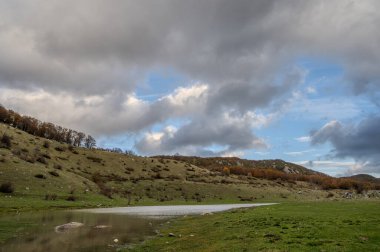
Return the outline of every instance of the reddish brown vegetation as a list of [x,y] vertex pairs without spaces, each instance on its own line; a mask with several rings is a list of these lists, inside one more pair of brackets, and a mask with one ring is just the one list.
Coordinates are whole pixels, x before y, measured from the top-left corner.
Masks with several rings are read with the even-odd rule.
[[[355,190],[359,193],[369,190],[380,190],[380,185],[375,183],[360,181],[348,178],[336,178],[321,174],[310,175],[300,174],[288,174],[272,168],[258,168],[232,167],[225,167],[221,168],[213,169],[226,175],[230,174],[248,176],[265,179],[271,180],[275,180],[280,179],[284,181],[293,182],[298,181],[302,181],[314,184],[325,190],[336,189],[350,190],[351,189]],[[228,173],[226,172],[226,168],[228,169]]]

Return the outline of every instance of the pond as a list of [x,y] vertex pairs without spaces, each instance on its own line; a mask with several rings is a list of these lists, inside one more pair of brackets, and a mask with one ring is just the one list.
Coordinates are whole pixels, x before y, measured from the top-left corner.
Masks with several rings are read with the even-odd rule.
[[[25,224],[33,224],[27,231],[18,236],[11,239],[1,246],[0,251],[2,252],[31,251],[35,252],[50,251],[115,251],[119,248],[144,241],[147,237],[155,235],[159,226],[170,218],[176,216],[224,211],[236,208],[260,206],[270,204],[236,204],[212,205],[159,206],[133,207],[102,208],[100,209],[90,209],[67,211],[53,211],[26,213],[15,215],[0,216],[9,222],[22,225]],[[75,225],[84,225],[79,227],[70,229],[66,229],[62,225],[70,222],[81,223]]]

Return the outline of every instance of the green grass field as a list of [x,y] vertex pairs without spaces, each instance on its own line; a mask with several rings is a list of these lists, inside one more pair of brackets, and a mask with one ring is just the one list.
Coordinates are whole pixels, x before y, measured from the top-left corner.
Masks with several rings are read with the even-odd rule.
[[[212,215],[178,218],[163,227],[161,231],[162,237],[158,236],[147,241],[143,244],[133,248],[132,251],[258,251],[380,251],[380,201],[331,201],[329,202],[285,202],[278,205],[248,209],[241,209]],[[169,237],[168,233],[173,233],[176,237]]]

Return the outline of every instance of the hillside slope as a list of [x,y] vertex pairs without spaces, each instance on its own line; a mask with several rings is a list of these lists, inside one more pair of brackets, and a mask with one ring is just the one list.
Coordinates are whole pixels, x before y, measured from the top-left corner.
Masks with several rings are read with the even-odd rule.
[[356,174],[358,175],[354,175],[347,178],[350,178],[356,180],[365,182],[369,182],[373,183],[380,184],[380,178],[377,178],[367,174]]
[[[0,207],[2,211],[8,211],[13,209],[63,207],[81,207],[144,204],[170,204],[202,202],[213,203],[222,202],[255,201],[268,201],[290,199],[313,199],[324,198],[328,196],[328,192],[321,190],[315,184],[299,181],[289,181],[278,179],[267,180],[250,176],[227,174],[194,165],[190,160],[176,160],[164,157],[140,157],[72,146],[34,136],[4,124],[0,124],[0,137],[7,135],[10,140],[8,144],[1,143],[0,152]],[[12,189],[10,193],[2,189]],[[337,191],[336,197],[343,194]]]
[[270,168],[278,170],[288,174],[296,174],[311,175],[322,174],[299,165],[278,159],[272,160],[251,160],[243,159],[235,157],[212,157],[204,158],[192,156],[156,156],[156,158],[162,158],[169,159],[186,162],[197,166],[211,170],[216,170],[222,167],[227,167],[231,168],[234,167],[240,167],[256,169],[263,169]]

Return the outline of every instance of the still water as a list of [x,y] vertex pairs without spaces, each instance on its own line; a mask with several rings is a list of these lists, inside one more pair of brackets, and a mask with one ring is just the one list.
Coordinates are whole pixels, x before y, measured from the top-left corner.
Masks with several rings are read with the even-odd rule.
[[[155,231],[159,224],[165,221],[165,219],[155,219],[124,215],[106,214],[98,214],[79,212],[73,212],[58,211],[54,212],[45,212],[29,214],[23,214],[15,216],[1,217],[4,218],[11,218],[13,223],[19,223],[32,226],[20,235],[9,240],[1,246],[0,252],[30,252],[79,251],[114,251],[127,245],[141,242],[147,237],[155,234]],[[62,232],[55,231],[57,226],[72,222],[84,223],[84,225],[77,228],[65,230]]]
[[[224,211],[236,208],[260,206],[265,205],[272,205],[269,203],[264,204],[235,204],[213,205],[199,205],[165,206],[131,207],[75,210],[73,211],[55,211],[27,213],[12,215],[0,216],[0,221],[5,218],[9,223],[16,224],[21,226],[26,225],[30,226],[26,230],[17,236],[9,240],[0,247],[0,252],[32,252],[79,251],[83,252],[88,251],[114,251],[141,242],[150,236],[155,235],[161,224],[176,216],[217,212]],[[62,229],[56,227],[71,222],[80,223],[80,227],[69,229]]]

